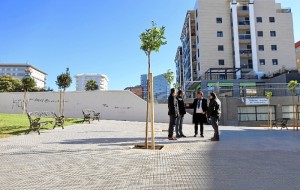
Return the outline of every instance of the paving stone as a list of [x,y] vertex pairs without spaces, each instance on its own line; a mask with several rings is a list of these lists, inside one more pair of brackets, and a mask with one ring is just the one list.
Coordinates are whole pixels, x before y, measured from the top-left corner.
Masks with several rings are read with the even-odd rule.
[[60,129],[42,131],[41,136],[34,133],[4,139],[0,139],[0,190],[27,189],[52,189],[72,190],[77,189],[168,189],[235,189],[239,190],[256,189],[300,189],[300,182],[298,178],[300,171],[300,136],[298,132],[281,130],[271,130],[260,128],[234,127],[221,127],[221,142],[212,142],[208,140],[213,134],[211,126],[205,126],[205,138],[193,137],[193,125],[184,125],[184,132],[188,137],[182,138],[177,141],[167,141],[167,133],[161,131],[168,128],[168,125],[159,123],[155,125],[157,143],[166,146],[161,150],[154,151],[131,149],[136,144],[144,143],[144,134],[145,124],[138,122],[114,121],[101,121],[88,124],[81,124]]

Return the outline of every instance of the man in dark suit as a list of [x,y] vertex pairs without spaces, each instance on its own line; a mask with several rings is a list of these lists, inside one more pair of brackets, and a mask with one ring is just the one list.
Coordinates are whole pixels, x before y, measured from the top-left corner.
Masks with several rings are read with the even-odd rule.
[[175,96],[175,92],[176,94],[174,87],[173,89],[172,87],[171,92],[168,98],[168,114],[170,118],[169,122],[168,139],[171,140],[177,140],[173,135],[174,128],[177,116],[178,116],[178,112],[177,101]]
[[208,108],[208,106],[207,99],[203,98],[203,92],[199,91],[197,93],[197,97],[194,101],[192,105],[192,107],[194,110],[193,118],[193,122],[195,125],[195,133],[194,137],[196,137],[198,134],[198,124],[200,124],[200,135],[203,139],[204,135],[203,134],[204,126],[203,128],[204,123],[207,123],[207,119],[206,115]]

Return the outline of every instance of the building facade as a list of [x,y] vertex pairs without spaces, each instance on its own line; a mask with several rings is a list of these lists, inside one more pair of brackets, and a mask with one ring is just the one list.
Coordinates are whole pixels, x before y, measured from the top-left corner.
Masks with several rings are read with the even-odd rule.
[[[163,74],[152,77],[154,78],[153,79],[153,83],[154,99],[157,101],[163,101],[167,100],[168,96],[170,92],[170,86],[166,78],[164,78]],[[147,76],[148,75],[144,74],[142,75],[141,76],[141,84],[143,91],[143,99],[146,100],[147,100]]]
[[[183,49],[183,65],[185,83],[182,88],[185,90],[187,95],[193,96],[193,92],[200,88],[207,91],[215,89],[216,83],[222,83],[218,86],[240,88],[240,82],[259,82],[262,78],[270,76],[279,70],[286,69],[292,70],[296,68],[293,27],[293,23],[291,9],[283,9],[280,4],[272,0],[197,0],[194,11],[188,11],[184,24],[181,36]],[[196,34],[194,38],[192,34]]]
[[299,40],[296,44],[295,42],[295,48],[296,58],[296,62],[298,70],[299,72],[300,70],[300,42]]
[[141,85],[133,87],[128,87],[123,90],[128,90],[135,94],[136,95],[141,98],[143,98],[143,88]]
[[79,74],[75,76],[76,80],[76,91],[85,91],[85,87],[86,83],[90,80],[94,80],[96,81],[99,88],[97,89],[100,90],[108,90],[108,84],[109,80],[107,76],[102,74]]
[[185,82],[184,78],[183,61],[182,46],[179,46],[177,50],[176,57],[175,56],[176,72],[176,82],[181,88],[184,84],[184,80]]
[[27,64],[0,64],[0,75],[10,75],[16,78],[21,80],[26,76],[31,76],[35,81],[37,89],[38,88],[45,89],[46,85],[47,75],[48,74],[43,71],[31,65]]

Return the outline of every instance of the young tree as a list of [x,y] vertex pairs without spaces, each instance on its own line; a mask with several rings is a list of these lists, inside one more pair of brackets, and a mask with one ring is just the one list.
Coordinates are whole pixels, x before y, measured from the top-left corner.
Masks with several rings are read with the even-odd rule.
[[57,76],[57,80],[56,83],[58,87],[60,90],[60,99],[59,112],[59,116],[63,116],[64,112],[65,93],[66,89],[71,86],[72,80],[72,79],[70,75],[69,68],[67,68],[66,71],[66,73],[63,73]]
[[91,80],[87,81],[87,82],[85,86],[85,90],[87,91],[91,91],[98,90],[99,87],[98,86],[96,81],[94,80]]
[[[153,84],[149,84],[149,75],[153,75],[151,73],[151,53],[154,52],[159,52],[159,50],[162,45],[166,45],[167,43],[165,35],[165,27],[163,26],[159,28],[153,20],[151,28],[147,29],[143,32],[140,35],[141,44],[140,49],[145,52],[146,55],[148,59],[148,88],[147,92],[148,92],[147,99],[147,103],[146,124],[146,130],[145,147],[148,148],[148,121],[149,103],[149,99],[150,97],[152,102],[151,104],[152,112],[154,111],[153,104],[153,94],[152,89],[150,92],[149,85],[153,86]],[[153,113],[151,113],[152,120],[151,122],[152,128],[151,132],[152,136],[152,148],[154,149],[155,144],[154,139],[154,127],[153,123],[154,117]]]
[[292,80],[288,83],[287,87],[288,85],[288,88],[292,94],[293,107],[293,111],[294,115],[295,125],[297,129],[298,132],[298,114],[297,107],[295,103],[295,98],[296,90],[298,86],[298,81],[296,80]]
[[173,85],[175,89],[180,90],[180,84],[178,83],[174,83]]
[[269,101],[268,105],[269,117],[269,127],[272,128],[272,110],[270,108],[270,100],[273,94],[272,95],[272,91],[266,91],[265,94],[266,97]]
[[23,108],[23,112],[24,114],[27,113],[28,107],[28,92],[32,90],[36,85],[36,84],[33,78],[32,78],[28,76],[29,77],[24,77],[22,80],[22,84],[24,92]]
[[163,74],[163,76],[168,82],[169,86],[171,86],[171,85],[174,80],[175,76],[174,77],[174,72],[170,71],[172,70],[170,69],[169,68],[165,74]]

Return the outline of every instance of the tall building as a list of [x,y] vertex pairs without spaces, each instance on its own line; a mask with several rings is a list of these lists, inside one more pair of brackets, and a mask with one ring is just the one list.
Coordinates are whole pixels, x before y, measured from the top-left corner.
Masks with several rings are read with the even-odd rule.
[[176,72],[176,83],[181,87],[183,86],[184,82],[185,81],[183,77],[184,76],[183,74],[184,72],[183,67],[184,69],[183,65],[183,61],[182,46],[179,46],[177,50],[176,57],[175,56]]
[[[193,96],[193,92],[199,88],[203,90],[212,90],[218,81],[220,86],[233,87],[239,87],[241,82],[259,82],[262,77],[269,76],[281,69],[296,69],[292,13],[290,9],[283,9],[280,4],[275,2],[275,0],[197,0],[194,11],[188,11],[185,20],[181,37],[183,49],[183,73],[185,81],[183,87],[187,95]],[[196,47],[194,44],[196,38]]]
[[108,90],[108,84],[109,80],[107,76],[102,74],[79,74],[75,76],[76,80],[76,91],[85,91],[85,87],[86,83],[90,80],[94,80],[96,81],[99,88],[97,89],[100,90]]
[[[153,83],[154,99],[158,101],[165,100],[167,99],[170,92],[170,86],[166,78],[164,78],[163,74],[152,77],[154,78],[153,79]],[[143,99],[146,100],[147,100],[147,76],[148,75],[144,74],[142,75],[141,76],[141,84],[143,91]]]
[[141,75],[140,79],[141,79],[140,83],[141,82],[142,89],[143,97],[144,100],[147,100],[147,91],[148,93],[147,86],[147,74],[142,74],[144,75]]
[[132,87],[128,87],[123,90],[129,90],[130,91],[141,98],[143,98],[143,89],[141,85],[137,85],[139,86]]
[[21,80],[26,76],[30,75],[35,81],[36,83],[36,87],[44,89],[46,87],[47,73],[31,65],[27,64],[0,64],[0,75],[10,75]]
[[296,62],[298,70],[299,72],[300,70],[300,42],[299,40],[296,44],[295,42],[295,46],[296,58]]

